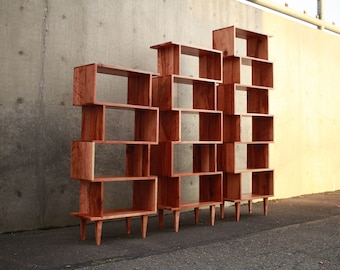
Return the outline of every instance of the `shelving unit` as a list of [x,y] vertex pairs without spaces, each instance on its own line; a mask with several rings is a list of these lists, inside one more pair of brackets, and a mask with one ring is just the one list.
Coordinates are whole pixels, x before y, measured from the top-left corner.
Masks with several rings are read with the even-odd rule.
[[[222,172],[217,171],[217,144],[222,144],[223,120],[223,115],[221,111],[217,111],[217,83],[222,82],[222,55],[220,51],[195,47],[171,42],[161,44],[150,47],[158,50],[158,70],[160,76],[153,78],[153,91],[152,95],[153,105],[159,107],[160,111],[159,138],[159,145],[151,145],[151,173],[158,176],[158,202],[159,224],[162,229],[164,211],[169,210],[174,212],[174,229],[177,233],[179,229],[180,211],[186,209],[195,209],[195,222],[198,222],[199,207],[210,207],[210,223],[214,226],[215,216],[215,206],[222,203]],[[198,187],[198,199],[187,198],[182,194],[183,182],[189,177],[193,177]],[[186,156],[185,161],[189,163],[186,168],[177,168],[182,164],[181,156],[184,152]],[[182,105],[182,100],[190,101]],[[181,99],[182,95],[187,98]]]
[[[148,215],[157,213],[157,197],[158,177],[150,174],[150,159],[151,145],[158,145],[159,115],[159,109],[151,106],[151,86],[153,73],[100,64],[91,64],[74,68],[74,86],[73,105],[82,106],[82,123],[81,140],[72,142],[71,165],[71,178],[80,181],[80,197],[79,212],[70,213],[80,219],[81,240],[86,240],[86,221],[95,222],[95,232],[96,244],[100,246],[103,221],[121,218],[126,218],[126,231],[130,233],[132,217],[140,216],[142,220],[142,237],[146,238]],[[121,182],[130,183],[131,191],[130,206],[125,208],[105,209],[104,198],[104,185],[115,185]],[[117,127],[123,125],[123,119],[114,115],[119,112],[131,117],[130,125],[127,130],[132,130],[131,134],[125,133],[121,136],[117,136]],[[114,167],[111,157],[115,153],[115,163],[122,164],[121,168]],[[109,92],[107,98],[103,94]],[[102,166],[102,162],[110,165]]]
[[236,220],[240,220],[240,201],[248,201],[249,212],[252,213],[252,201],[256,199],[263,199],[264,205],[264,215],[268,214],[268,198],[274,194],[274,170],[269,168],[269,144],[273,142],[273,131],[274,117],[269,114],[269,104],[268,93],[273,87],[273,63],[268,60],[268,35],[257,33],[231,26],[213,31],[213,48],[223,52],[223,83],[219,85],[217,94],[218,110],[223,111],[223,127],[224,131],[223,144],[218,146],[218,169],[223,171],[223,202],[220,207],[222,219],[224,215],[224,201],[235,202]]

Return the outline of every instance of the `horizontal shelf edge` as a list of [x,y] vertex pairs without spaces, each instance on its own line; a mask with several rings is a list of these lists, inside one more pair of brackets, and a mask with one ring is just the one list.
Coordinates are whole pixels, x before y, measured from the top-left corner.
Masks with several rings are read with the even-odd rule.
[[156,145],[160,142],[156,141],[127,141],[121,140],[123,141],[99,140],[73,140],[73,142],[83,142],[99,144],[114,144],[131,145]]
[[147,215],[151,215],[156,214],[156,209],[155,211],[149,210],[145,210],[125,209],[118,210],[120,209],[116,210],[108,210],[104,211],[103,216],[92,216],[85,213],[75,212],[70,213],[70,215],[85,219],[90,221],[94,221],[107,220],[121,218],[129,217],[133,217]]
[[158,177],[156,176],[95,176],[93,180],[85,179],[72,179],[75,180],[81,181],[96,182],[112,182],[131,181],[147,181],[145,180],[153,181],[157,180]]

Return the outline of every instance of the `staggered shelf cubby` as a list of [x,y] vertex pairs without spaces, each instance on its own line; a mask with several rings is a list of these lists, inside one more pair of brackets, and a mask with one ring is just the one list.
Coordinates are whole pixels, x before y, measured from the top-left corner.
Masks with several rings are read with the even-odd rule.
[[236,220],[240,220],[240,201],[248,201],[250,214],[252,210],[252,201],[256,199],[264,199],[264,216],[268,211],[268,198],[274,194],[274,170],[269,168],[269,144],[273,142],[274,118],[269,112],[269,102],[268,93],[273,87],[273,63],[268,60],[268,40],[269,36],[231,26],[213,31],[213,48],[223,52],[223,83],[218,86],[217,101],[219,110],[223,111],[223,128],[230,132],[224,132],[223,139],[223,144],[218,146],[218,169],[223,171],[223,202],[220,209],[222,218],[224,215],[224,201],[235,202]]
[[[171,42],[168,42],[150,47],[158,50],[158,71],[161,75],[153,78],[153,90],[152,94],[153,106],[158,106],[160,111],[159,138],[159,145],[151,145],[151,173],[158,176],[158,207],[160,228],[163,226],[164,210],[174,211],[174,231],[179,231],[180,211],[186,209],[195,209],[195,220],[197,224],[199,207],[210,206],[210,223],[214,226],[215,216],[215,205],[219,205],[222,201],[222,172],[217,171],[217,144],[222,144],[223,128],[223,113],[217,110],[217,83],[222,82],[222,55],[220,51],[195,47]],[[183,183],[187,177],[192,177],[198,187],[198,196],[194,199],[185,197],[182,193]],[[185,155],[188,165],[184,168],[177,168],[180,163],[181,155]],[[185,74],[186,70],[194,71],[189,74]]]
[[[150,159],[151,145],[158,145],[159,115],[159,108],[151,106],[152,78],[155,74],[148,72],[100,64],[91,64],[74,68],[74,86],[73,105],[82,106],[82,121],[81,140],[72,142],[71,163],[71,178],[80,181],[80,196],[79,211],[71,214],[80,218],[81,239],[85,241],[86,233],[86,221],[95,221],[95,232],[96,244],[100,246],[103,221],[120,218],[126,218],[126,231],[130,233],[132,217],[140,216],[142,220],[142,237],[146,238],[148,216],[157,213],[157,199],[158,177],[150,174]],[[130,183],[132,197],[128,199],[129,207],[121,208],[115,207],[106,209],[104,202],[104,184],[113,185],[121,182]],[[131,117],[129,130],[131,134],[116,135],[120,126],[125,125],[121,116],[115,117],[118,111]],[[101,99],[105,93],[109,93],[106,100]],[[121,166],[113,166],[115,162]],[[113,82],[119,81],[118,86]],[[106,75],[105,79],[99,75]]]

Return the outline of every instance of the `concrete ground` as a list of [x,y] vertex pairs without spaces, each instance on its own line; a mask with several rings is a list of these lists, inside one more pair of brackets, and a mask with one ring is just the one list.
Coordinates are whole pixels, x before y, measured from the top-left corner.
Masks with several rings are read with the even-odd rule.
[[125,222],[121,220],[104,223],[103,228],[102,242],[100,246],[95,245],[93,225],[89,225],[87,231],[87,238],[84,242],[79,239],[79,226],[45,230],[0,234],[0,269],[203,269],[340,269],[340,191],[296,197],[282,200],[273,200],[269,202],[269,213],[267,217],[263,216],[262,203],[254,203],[253,208],[253,215],[248,214],[246,205],[241,206],[241,218],[239,222],[234,222],[234,207],[225,207],[225,219],[221,220],[217,208],[215,226],[211,227],[209,223],[209,211],[205,209],[200,211],[200,219],[198,224],[194,224],[194,215],[192,211],[181,213],[180,228],[178,233],[173,232],[173,224],[172,215],[166,215],[163,230],[158,229],[158,220],[156,216],[149,218],[147,238],[142,239],[140,233],[140,220],[135,218],[132,222],[132,231],[130,235],[125,235]]

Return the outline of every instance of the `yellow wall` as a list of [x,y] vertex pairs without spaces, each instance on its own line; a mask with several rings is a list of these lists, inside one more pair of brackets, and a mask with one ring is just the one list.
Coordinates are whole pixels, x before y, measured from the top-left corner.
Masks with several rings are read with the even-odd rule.
[[339,172],[340,164],[339,154],[340,150],[338,139],[340,132],[339,116],[340,112],[340,37],[269,13],[263,13],[263,31],[273,35],[269,44],[270,57],[274,64],[274,79],[275,89],[270,94],[270,112],[275,115],[274,137],[275,143],[271,146],[270,159],[271,167],[275,168],[275,197],[282,198],[311,193],[336,190],[340,189],[340,176]]

